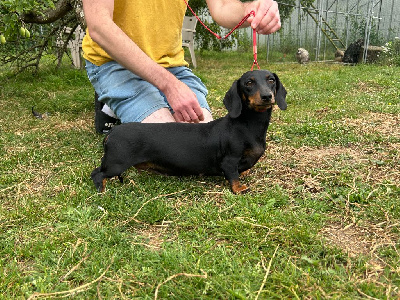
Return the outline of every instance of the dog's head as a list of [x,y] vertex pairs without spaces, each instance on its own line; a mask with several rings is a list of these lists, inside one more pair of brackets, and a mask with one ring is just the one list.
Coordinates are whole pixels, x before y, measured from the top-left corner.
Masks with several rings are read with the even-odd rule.
[[224,100],[224,104],[232,118],[237,118],[241,113],[244,106],[246,109],[261,113],[271,109],[274,104],[277,104],[280,109],[285,110],[287,107],[285,100],[287,93],[276,74],[266,70],[256,70],[247,72],[241,76],[241,78],[234,82],[232,86],[226,94]]

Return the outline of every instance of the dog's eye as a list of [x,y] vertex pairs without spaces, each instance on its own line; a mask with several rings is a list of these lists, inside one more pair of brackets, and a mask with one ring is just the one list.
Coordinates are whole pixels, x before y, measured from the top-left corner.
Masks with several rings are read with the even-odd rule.
[[269,78],[267,79],[268,83],[272,84],[275,83],[275,79],[273,78]]
[[252,80],[248,80],[245,82],[245,86],[247,87],[251,87],[254,83],[254,81]]

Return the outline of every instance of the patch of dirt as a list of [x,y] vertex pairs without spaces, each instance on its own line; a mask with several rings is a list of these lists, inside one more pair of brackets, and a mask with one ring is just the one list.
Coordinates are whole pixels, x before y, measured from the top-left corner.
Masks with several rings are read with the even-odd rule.
[[327,245],[335,247],[345,252],[351,259],[361,255],[368,257],[366,264],[365,278],[369,280],[374,280],[379,277],[387,266],[392,269],[393,272],[396,272],[396,266],[387,265],[376,253],[379,248],[386,247],[393,247],[396,251],[396,237],[390,233],[390,227],[395,225],[384,222],[376,225],[366,223],[358,225],[354,224],[350,224],[346,226],[342,224],[336,223],[331,224],[322,229],[320,233]]
[[356,83],[357,88],[356,89],[357,93],[362,92],[370,94],[375,94],[384,90],[385,88],[384,86],[380,85],[379,84],[372,81],[368,81],[366,82],[362,81],[358,81],[357,85]]
[[36,174],[33,176],[26,176],[26,178],[21,177],[21,182],[10,185],[0,191],[0,199],[4,198],[14,203],[14,201],[30,195],[34,195],[39,197],[42,196],[47,187],[47,182],[55,175],[51,170],[34,168],[27,166],[27,167],[15,170],[7,175],[12,176],[18,176],[21,174]]
[[320,166],[324,165],[330,161],[335,160],[339,157],[347,157],[347,160],[352,160],[355,162],[360,162],[362,159],[362,153],[354,149],[337,146],[333,146],[331,147],[320,148],[302,147],[296,150],[294,154],[298,160],[307,164],[308,165],[313,162]]
[[391,144],[383,145],[379,145],[379,150],[373,147],[363,148],[359,146],[351,146],[347,147],[335,146],[320,148],[316,148],[306,147],[296,148],[273,143],[268,143],[266,153],[259,161],[256,168],[251,169],[251,174],[256,180],[255,184],[259,186],[271,185],[278,185],[289,191],[297,190],[301,184],[304,190],[314,193],[318,193],[323,191],[323,183],[332,178],[336,177],[342,173],[352,173],[353,177],[369,183],[373,186],[388,182],[400,186],[400,167],[395,163],[400,160],[400,144]]
[[332,245],[346,252],[351,257],[355,257],[360,254],[367,255],[371,255],[379,248],[383,246],[395,245],[395,241],[393,236],[391,236],[387,229],[371,224],[360,225],[352,224],[345,226],[341,224],[335,223],[327,226],[321,231],[321,235],[325,238],[327,244]]
[[135,233],[138,234],[138,240],[132,243],[136,245],[141,245],[151,250],[156,251],[162,251],[162,244],[166,241],[165,236],[166,238],[166,232],[168,228],[168,222],[158,225],[149,225],[144,227],[140,229],[135,229]]
[[306,147],[296,148],[285,146],[279,144],[269,143],[265,154],[260,160],[259,165],[262,168],[255,169],[255,173],[260,169],[260,172],[268,173],[268,183],[277,184],[287,189],[295,189],[300,182],[304,183],[305,188],[313,192],[318,192],[322,190],[320,184],[323,174],[315,175],[311,175],[312,170],[319,169],[324,169],[328,172],[329,170],[336,171],[332,169],[332,165],[338,166],[342,163],[344,165],[353,164],[357,164],[361,162],[365,159],[363,153],[354,149],[341,147],[337,146],[321,148],[316,148]]
[[80,117],[75,120],[70,121],[68,120],[62,120],[60,119],[56,124],[55,123],[53,128],[56,130],[62,131],[74,129],[79,129],[87,131],[93,130],[94,126],[94,118],[93,116],[88,114],[84,115],[82,114]]
[[[398,162],[400,162],[400,142],[390,143],[386,141],[378,144],[340,146],[334,146],[317,148],[307,147],[296,148],[271,142],[267,142],[267,150],[258,163],[258,167],[251,170],[259,185],[276,184],[288,190],[293,190],[302,185],[304,189],[312,193],[317,193],[323,190],[321,183],[337,176],[341,173],[352,173],[354,178],[358,178],[374,186],[387,181],[400,187],[400,168]],[[374,113],[367,113],[362,118],[354,119],[347,118],[342,120],[345,125],[350,127],[361,135],[373,133],[386,137],[400,138],[400,117],[392,114]]]
[[347,126],[353,127],[353,129],[362,134],[377,133],[383,135],[381,136],[400,138],[400,116],[392,114],[376,113],[370,112],[372,113],[365,114],[362,118],[354,119],[347,118],[343,119],[343,123]]

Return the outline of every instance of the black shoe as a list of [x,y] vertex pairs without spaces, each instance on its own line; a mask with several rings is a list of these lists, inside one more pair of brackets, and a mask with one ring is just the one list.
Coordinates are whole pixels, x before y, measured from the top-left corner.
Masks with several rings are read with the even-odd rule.
[[97,133],[101,134],[105,134],[109,132],[111,128],[120,123],[119,119],[117,119],[108,115],[102,111],[102,109],[104,105],[105,104],[99,101],[98,100],[98,96],[96,92],[95,95],[95,128]]

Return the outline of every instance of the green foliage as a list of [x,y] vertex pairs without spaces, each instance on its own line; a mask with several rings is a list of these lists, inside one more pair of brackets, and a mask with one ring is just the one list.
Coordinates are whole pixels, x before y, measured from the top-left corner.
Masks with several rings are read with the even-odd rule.
[[[78,22],[76,16],[71,7],[71,3],[63,2],[62,5],[58,2],[54,2],[50,0],[25,0],[21,1],[13,0],[7,0],[0,3],[0,9],[3,17],[0,20],[0,59],[1,63],[17,67],[17,72],[21,71],[28,68],[37,71],[43,56],[49,53],[56,53],[61,58],[66,50],[56,46],[56,41],[65,26],[74,28]],[[68,44],[67,39],[71,36],[64,35],[64,45]]]
[[[360,19],[356,17],[352,16],[350,16],[350,37],[349,39],[351,43],[356,41],[360,39],[365,39],[366,27],[366,20],[364,19]],[[381,45],[383,42],[383,37],[380,36],[378,30],[377,31],[376,21],[374,20],[373,19],[371,27],[369,44],[372,45]]]
[[[231,36],[226,39],[218,39],[199,23],[196,28],[195,39],[197,44],[201,51],[208,50],[219,51],[230,48],[234,45],[236,41],[237,33],[232,34]],[[206,1],[200,0],[191,0],[189,3],[190,6],[196,14],[200,17],[209,14],[209,12]],[[226,30],[214,22],[210,22],[202,18],[202,22],[211,30],[220,36],[224,36],[226,31]],[[185,15],[192,16],[192,12],[188,9]]]
[[[297,1],[295,0],[283,0],[285,1],[280,1],[278,4],[280,16],[281,17],[281,21],[283,24],[285,20],[289,18],[297,3]],[[303,6],[307,6],[306,3],[302,3]],[[301,1],[304,2],[308,2],[306,1]],[[311,1],[309,2],[313,2],[315,1]]]
[[282,53],[286,53],[286,54],[290,53],[291,54],[296,53],[298,46],[298,44],[297,37],[293,31],[292,31],[285,34],[281,34],[280,46],[279,49]]
[[[279,1],[278,3],[280,16],[281,18],[281,22],[284,23],[285,21],[286,20],[290,18],[290,16],[292,13],[297,4],[297,0],[286,0],[282,1]],[[301,3],[302,6],[308,7],[314,3],[316,1],[314,0],[302,0]]]
[[[207,4],[206,1],[202,0],[191,0],[188,2],[190,6],[197,15],[201,15],[208,12]],[[188,16],[192,16],[192,12],[188,9],[187,8],[186,15]]]
[[237,47],[238,51],[245,52],[251,51],[252,47],[252,36],[245,30],[238,30],[237,33]]
[[[237,31],[232,34],[226,39],[218,39],[212,34],[204,27],[199,24],[196,29],[196,41],[201,51],[207,50],[220,51],[224,49],[229,49],[235,44],[237,35]],[[224,37],[229,31],[221,27],[217,24],[213,22],[203,21],[205,25],[220,36]]]
[[383,47],[383,51],[380,58],[380,62],[386,65],[393,65],[400,66],[400,39],[397,37],[391,41],[387,42]]
[[3,34],[7,40],[12,41],[18,39],[19,36],[26,36],[20,33],[20,28],[25,28],[28,26],[21,19],[22,15],[29,13],[32,11],[38,12],[42,12],[48,9],[55,8],[53,0],[3,0],[0,4],[0,13],[2,17],[0,20],[0,34]]

